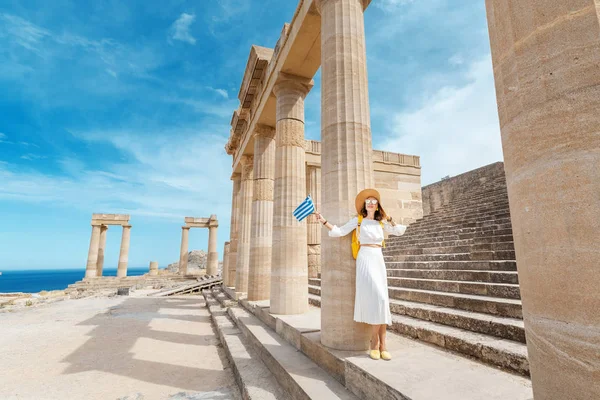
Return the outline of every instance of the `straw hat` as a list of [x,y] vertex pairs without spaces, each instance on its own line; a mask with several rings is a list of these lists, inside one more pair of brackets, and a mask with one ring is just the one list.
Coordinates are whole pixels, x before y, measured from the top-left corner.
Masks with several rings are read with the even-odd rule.
[[355,200],[355,205],[357,213],[361,214],[360,213],[362,209],[365,204],[365,200],[370,197],[373,197],[377,199],[380,204],[380,195],[378,191],[374,189],[365,189],[358,193]]

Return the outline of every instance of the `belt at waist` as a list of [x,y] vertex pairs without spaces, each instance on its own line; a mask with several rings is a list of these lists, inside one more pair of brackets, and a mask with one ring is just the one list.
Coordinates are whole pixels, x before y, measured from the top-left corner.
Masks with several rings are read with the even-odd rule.
[[361,247],[370,247],[379,248],[383,247],[381,245],[373,244],[361,244]]

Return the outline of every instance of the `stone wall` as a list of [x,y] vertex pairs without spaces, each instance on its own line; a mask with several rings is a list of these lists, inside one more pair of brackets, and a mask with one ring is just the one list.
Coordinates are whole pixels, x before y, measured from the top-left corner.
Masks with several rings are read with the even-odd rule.
[[419,157],[395,153],[373,150],[373,167],[375,184],[375,188],[380,192],[382,204],[387,214],[394,217],[397,222],[407,225],[423,217],[421,186],[421,170],[419,162]]
[[466,173],[431,184],[422,188],[422,196],[423,216],[429,215],[453,199],[458,194],[475,185],[479,185],[504,175],[504,163],[498,162]]

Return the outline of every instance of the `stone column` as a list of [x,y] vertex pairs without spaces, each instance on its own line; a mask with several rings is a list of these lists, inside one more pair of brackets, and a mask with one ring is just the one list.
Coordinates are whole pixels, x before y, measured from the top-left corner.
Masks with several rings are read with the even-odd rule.
[[239,230],[239,212],[241,184],[241,174],[234,173],[231,178],[233,182],[232,203],[230,230],[230,241],[228,261],[228,269],[227,278],[224,277],[224,284],[228,287],[234,287],[236,279],[237,257]]
[[[356,215],[354,201],[358,192],[373,185],[372,153],[363,11],[369,0],[320,0],[321,26],[322,119],[321,124],[322,152],[322,214],[332,223],[342,225]],[[326,346],[342,350],[363,350],[368,348],[369,336],[368,325],[355,323],[353,319],[355,292],[355,263],[351,251],[351,235],[341,238],[330,238],[325,234],[322,239],[322,284],[321,341]]]
[[102,225],[101,227],[99,245],[98,251],[98,255],[96,271],[98,277],[102,277],[103,273],[103,268],[105,255],[106,241],[108,226]]
[[228,278],[228,270],[229,258],[230,242],[225,242],[224,246],[223,255],[222,276],[223,283],[227,282]]
[[101,225],[92,225],[92,233],[88,252],[88,256],[86,268],[85,278],[90,278],[97,277],[97,269],[98,254],[101,232]]
[[189,233],[190,227],[186,226],[182,226],[182,237],[180,249],[179,272],[180,275],[187,275],[188,258],[189,238]]
[[305,220],[299,223],[293,216],[293,211],[306,197],[305,149],[304,128],[304,99],[312,85],[312,81],[280,73],[278,81],[274,88],[274,92],[277,98],[276,118],[277,122],[274,199],[272,266],[270,311],[275,314],[300,314],[306,312],[308,308],[307,236]]
[[217,275],[218,269],[218,263],[217,240],[217,235],[218,223],[216,215],[211,215],[210,220],[209,227],[208,250],[207,262],[207,266],[206,275]]
[[[307,217],[307,244],[308,266],[308,278],[317,278],[321,270],[321,225],[317,220],[315,215],[311,215]],[[320,195],[321,189],[321,172],[319,167],[315,166],[307,166],[306,173],[306,186],[307,194],[310,194],[317,210],[321,211]]]
[[248,284],[248,301],[268,300],[270,296],[272,244],[273,218],[273,193],[275,169],[275,128],[268,126],[258,126],[254,133],[254,181],[252,209],[252,221],[250,245],[250,260]]
[[152,276],[157,276],[158,274],[158,262],[150,262],[149,269],[149,275]]
[[600,295],[600,251],[600,68],[600,3],[596,0],[486,0],[487,12],[506,174],[528,352],[535,400],[568,400],[600,399]]
[[130,243],[130,233],[131,225],[123,225],[122,238],[118,266],[117,273],[117,277],[126,277],[127,275],[128,259],[128,255]]
[[235,292],[246,293],[248,289],[249,257],[250,251],[251,216],[253,189],[253,156],[245,155],[241,159],[242,171],[239,208],[239,233],[237,259],[235,288]]

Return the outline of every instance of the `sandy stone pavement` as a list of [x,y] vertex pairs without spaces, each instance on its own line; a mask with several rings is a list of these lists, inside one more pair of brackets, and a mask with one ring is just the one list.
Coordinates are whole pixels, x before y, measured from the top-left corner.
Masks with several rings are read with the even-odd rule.
[[139,290],[130,297],[96,298],[68,300],[42,307],[0,314],[0,400],[100,399],[123,400],[182,399],[240,399],[228,362],[211,325],[210,318],[201,296],[190,296],[159,298],[147,297]]

